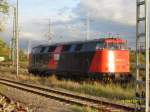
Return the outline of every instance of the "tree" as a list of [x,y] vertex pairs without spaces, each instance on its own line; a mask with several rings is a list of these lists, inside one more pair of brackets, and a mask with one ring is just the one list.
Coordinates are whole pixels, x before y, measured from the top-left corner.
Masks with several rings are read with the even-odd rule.
[[5,0],[0,0],[0,31],[4,30],[3,29],[2,21],[3,22],[2,20],[4,19],[2,19],[3,17],[3,15],[8,14],[9,10],[9,6],[7,1]]
[[9,8],[8,3],[6,0],[0,0],[0,12],[2,13],[6,13],[4,14],[8,13]]

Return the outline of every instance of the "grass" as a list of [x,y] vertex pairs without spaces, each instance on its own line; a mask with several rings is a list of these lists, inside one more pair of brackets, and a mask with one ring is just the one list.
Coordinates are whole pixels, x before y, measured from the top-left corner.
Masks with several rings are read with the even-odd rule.
[[[125,99],[133,99],[134,95],[135,95],[134,90],[135,92],[134,86],[132,86],[130,85],[125,88],[121,86],[118,84],[112,84],[114,83],[106,84],[102,84],[97,82],[93,83],[83,82],[82,83],[76,82],[69,80],[59,80],[53,75],[49,77],[44,77],[44,78],[36,76],[31,75],[24,71],[20,71],[19,76],[20,81],[28,83],[41,84],[39,85],[51,86],[57,88],[61,88],[67,90],[68,90],[79,93],[86,94],[94,96],[103,97],[115,100],[120,100],[118,101]],[[12,73],[10,69],[10,68],[3,67],[2,69],[0,66],[1,75],[11,79],[15,79],[15,75],[11,75],[15,73],[14,72]]]
[[102,84],[97,82],[93,83],[89,83],[85,82],[81,84],[81,83],[76,82],[68,80],[63,80],[59,81],[55,76],[52,76],[47,79],[49,83],[53,86],[58,87],[69,90],[85,94],[87,94],[95,96],[104,97],[112,99],[120,99],[118,100],[125,99],[129,99],[133,98],[134,94],[134,89],[132,87],[128,87],[124,88],[117,84]]

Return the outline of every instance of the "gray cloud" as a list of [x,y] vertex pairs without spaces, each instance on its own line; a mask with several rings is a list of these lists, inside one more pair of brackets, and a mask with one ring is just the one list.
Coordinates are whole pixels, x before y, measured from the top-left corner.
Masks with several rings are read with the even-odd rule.
[[[86,36],[86,27],[85,23],[87,16],[88,11],[90,13],[91,25],[91,39],[103,37],[105,37],[101,35],[106,35],[107,37],[109,32],[112,32],[115,37],[117,33],[118,34],[119,34],[124,38],[131,42],[130,46],[134,46],[132,42],[135,42],[135,0],[113,0],[115,1],[109,0],[81,0],[77,7],[70,9],[68,7],[64,7],[64,8],[59,10],[55,17],[51,17],[53,24],[52,22],[53,37],[54,37],[52,41],[55,42],[60,42],[80,40],[85,40]],[[21,22],[20,32],[21,44],[26,40],[30,39],[38,43],[40,43],[36,41],[44,42],[47,42],[48,39],[47,39],[46,35],[48,31],[48,23],[49,17],[29,18],[27,16],[25,20],[24,18]]]
[[81,2],[79,3],[77,8],[73,10],[79,15],[86,15],[88,11],[89,12],[92,18],[95,19],[101,19],[110,20],[116,22],[122,23],[124,24],[135,25],[135,11],[136,1],[134,0],[130,1],[132,0],[113,0],[115,1],[109,0],[81,0]]

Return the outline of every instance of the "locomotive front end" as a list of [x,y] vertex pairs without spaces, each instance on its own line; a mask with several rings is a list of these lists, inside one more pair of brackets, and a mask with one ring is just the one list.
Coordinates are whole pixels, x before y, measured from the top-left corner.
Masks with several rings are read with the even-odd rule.
[[127,46],[127,41],[126,41],[122,39],[117,38],[115,39],[108,39],[105,41],[106,45],[107,53],[108,51],[107,55],[108,53],[107,58],[107,63],[108,61],[107,66],[108,70],[107,72],[114,75],[116,79],[117,78],[121,78],[126,79],[130,78],[130,57],[129,50]]
[[119,39],[111,39],[113,40],[108,39],[107,41],[106,39],[106,43],[108,51],[108,72],[123,73],[129,73],[130,71],[129,55],[129,51],[127,47],[127,42],[125,40]]
[[96,52],[93,59],[90,69],[90,71],[94,73],[99,74],[100,77],[111,77],[116,79],[117,78],[125,79],[130,78],[130,63],[129,50],[127,46],[127,41],[124,40],[119,38],[107,38],[97,44],[96,51]]

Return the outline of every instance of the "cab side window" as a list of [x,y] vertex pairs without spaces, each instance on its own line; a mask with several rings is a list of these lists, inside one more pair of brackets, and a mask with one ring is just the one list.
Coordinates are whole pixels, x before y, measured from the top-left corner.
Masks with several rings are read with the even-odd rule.
[[81,50],[83,46],[83,44],[77,44],[75,50],[76,51],[81,51]]
[[50,46],[48,50],[48,52],[54,52],[57,46]]
[[99,42],[98,44],[97,42],[96,49],[97,50],[98,50],[106,48],[106,47],[105,43],[101,42]]
[[70,51],[71,45],[64,45],[63,48],[62,52],[66,52]]

